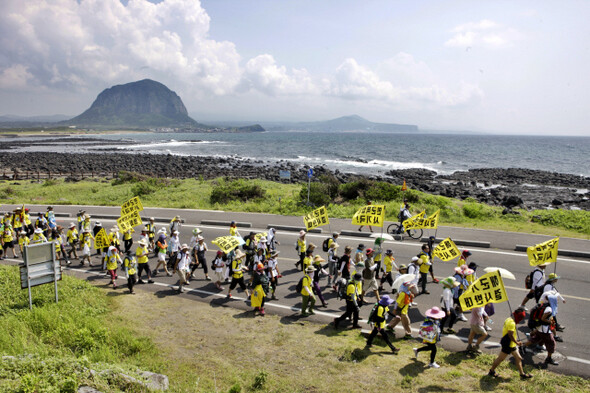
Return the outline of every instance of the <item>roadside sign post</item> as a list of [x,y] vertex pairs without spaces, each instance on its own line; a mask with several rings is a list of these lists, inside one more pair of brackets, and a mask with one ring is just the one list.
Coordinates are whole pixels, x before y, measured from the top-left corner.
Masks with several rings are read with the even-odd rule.
[[310,184],[311,178],[313,175],[313,169],[311,168],[310,167],[307,173],[308,181],[308,191],[307,204],[309,207],[310,203]]
[[23,255],[24,263],[20,265],[21,285],[21,289],[27,288],[29,297],[29,306],[32,310],[32,298],[31,287],[51,283],[53,280],[54,286],[56,304],[58,301],[58,294],[57,281],[62,279],[61,267],[55,253],[55,246],[54,242],[48,242],[29,246],[25,246]]

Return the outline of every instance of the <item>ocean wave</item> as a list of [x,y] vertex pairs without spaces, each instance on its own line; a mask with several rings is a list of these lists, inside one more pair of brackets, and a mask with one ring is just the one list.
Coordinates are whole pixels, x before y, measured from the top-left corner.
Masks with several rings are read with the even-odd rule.
[[123,147],[126,149],[131,149],[135,150],[140,149],[167,148],[171,148],[187,146],[193,145],[216,144],[223,144],[226,142],[220,141],[178,141],[172,139],[172,140],[152,142],[153,143],[131,145]]

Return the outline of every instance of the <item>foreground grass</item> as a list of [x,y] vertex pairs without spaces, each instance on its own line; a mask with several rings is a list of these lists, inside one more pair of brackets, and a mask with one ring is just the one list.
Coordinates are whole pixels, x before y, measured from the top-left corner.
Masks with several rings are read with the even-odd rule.
[[329,326],[299,320],[295,317],[271,315],[255,318],[252,313],[228,307],[223,299],[214,300],[209,304],[174,295],[165,289],[155,293],[140,291],[135,297],[110,290],[93,287],[86,282],[66,276],[59,286],[61,303],[54,305],[51,286],[34,288],[35,307],[32,312],[27,309],[26,292],[17,287],[17,267],[0,267],[2,289],[0,323],[0,354],[16,356],[17,360],[3,358],[0,362],[0,390],[28,392],[73,392],[81,384],[93,386],[104,392],[139,391],[87,370],[120,370],[132,375],[137,368],[166,374],[170,379],[170,392],[348,392],[421,391],[582,392],[590,390],[590,383],[581,378],[534,370],[534,379],[522,382],[514,366],[505,362],[498,370],[503,377],[496,380],[485,376],[494,356],[486,355],[473,359],[440,349],[436,359],[442,367],[437,370],[426,368],[426,355],[416,361],[411,358],[413,342],[398,342],[402,352],[396,357],[378,339],[371,351],[364,349],[364,340],[357,331],[336,331]]
[[[175,208],[214,209],[227,211],[258,212],[287,215],[304,215],[312,209],[302,203],[300,194],[303,186],[298,184],[285,184],[260,180],[249,180],[246,184],[258,186],[264,190],[264,197],[247,200],[232,199],[226,203],[213,203],[210,199],[211,191],[219,185],[227,182],[222,179],[207,181],[193,179],[175,180],[157,179],[135,182],[113,182],[102,179],[85,180],[78,182],[67,182],[61,179],[40,182],[30,181],[0,182],[0,203],[68,204],[117,206],[133,196],[140,195],[144,206]],[[460,200],[428,194],[412,190],[407,193],[412,197],[412,207],[415,212],[426,210],[427,215],[441,209],[440,224],[475,228],[513,231],[590,239],[590,211],[551,210],[519,211],[518,215],[502,215],[502,208],[485,205],[472,199]],[[331,218],[349,218],[366,202],[362,197],[354,200],[329,205],[328,210]],[[397,222],[396,217],[402,198],[388,202],[373,201],[374,204],[386,204],[386,221]]]

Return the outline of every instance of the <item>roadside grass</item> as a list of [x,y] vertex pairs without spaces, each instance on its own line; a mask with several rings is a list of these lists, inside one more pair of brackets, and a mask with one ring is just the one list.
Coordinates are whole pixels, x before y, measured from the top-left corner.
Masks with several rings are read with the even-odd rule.
[[134,296],[104,288],[100,281],[89,282],[66,275],[59,285],[60,303],[54,304],[52,285],[32,288],[36,306],[29,312],[26,292],[20,289],[17,266],[0,266],[0,353],[5,356],[0,360],[0,391],[41,392],[75,392],[79,385],[90,385],[104,392],[145,391],[103,375],[100,371],[111,370],[133,375],[137,369],[162,373],[169,377],[171,392],[345,392],[422,391],[581,392],[590,391],[590,382],[578,377],[564,376],[526,366],[535,376],[531,381],[521,381],[514,366],[505,362],[498,368],[502,378],[495,380],[485,375],[494,357],[486,354],[473,360],[440,348],[436,358],[442,368],[436,370],[426,368],[427,356],[421,353],[419,360],[412,359],[412,348],[417,342],[395,342],[402,350],[396,357],[378,338],[371,350],[364,349],[365,340],[357,331],[341,330],[288,315],[273,315],[271,306],[266,317],[254,317],[251,311],[229,307],[224,299],[215,299],[208,303],[174,295],[166,288],[153,293],[141,290]]
[[[134,179],[108,181],[104,179],[94,179],[68,183],[62,179],[40,181],[0,181],[0,203],[69,204],[118,206],[133,196],[139,195],[144,205],[156,207],[205,209],[301,216],[309,212],[314,208],[305,205],[305,184],[287,184],[260,180],[232,181],[221,178],[207,181],[196,179],[160,179],[140,178]],[[590,239],[590,212],[579,210],[517,210],[518,214],[502,214],[502,208],[482,204],[470,198],[460,200],[410,190],[405,194],[410,200],[414,214],[425,209],[427,216],[440,209],[440,225],[459,226],[471,228],[490,229]],[[212,191],[231,190],[236,187],[244,187],[244,191],[258,186],[264,196],[241,199],[236,196],[224,203],[211,202]],[[366,201],[363,197],[328,205],[329,216],[335,218],[350,218]],[[396,222],[402,199],[401,193],[396,199],[384,202],[373,200],[373,204],[384,204],[386,208],[386,221]]]
[[[55,304],[53,285],[45,285],[32,288],[33,300],[33,310],[29,310],[27,290],[20,290],[20,274],[17,266],[0,266],[0,352],[3,356],[0,362],[0,391],[45,392],[75,392],[78,386],[88,384],[104,389],[110,386],[108,374],[100,375],[101,370],[120,370],[133,377],[138,366],[158,368],[157,361],[151,361],[155,353],[155,347],[149,338],[140,336],[116,319],[111,311],[120,305],[103,291],[82,280],[65,275],[62,281],[58,283],[59,303]],[[98,373],[91,377],[90,369]]]

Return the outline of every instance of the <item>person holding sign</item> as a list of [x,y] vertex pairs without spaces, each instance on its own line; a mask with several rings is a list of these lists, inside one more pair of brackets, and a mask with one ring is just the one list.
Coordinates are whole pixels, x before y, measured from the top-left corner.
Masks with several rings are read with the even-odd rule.
[[231,281],[227,297],[232,299],[231,291],[238,285],[246,293],[246,297],[250,297],[250,294],[244,282],[244,276],[243,278],[244,271],[247,271],[247,267],[242,266],[243,260],[246,256],[241,250],[237,249],[235,251],[234,257],[231,263],[232,280]]
[[[367,225],[371,233],[373,233],[373,230],[371,226],[369,225]],[[361,232],[363,227],[364,227],[364,225],[360,225],[360,227],[358,229],[359,232]],[[371,200],[367,201],[367,205],[371,205],[373,203],[370,201]]]

